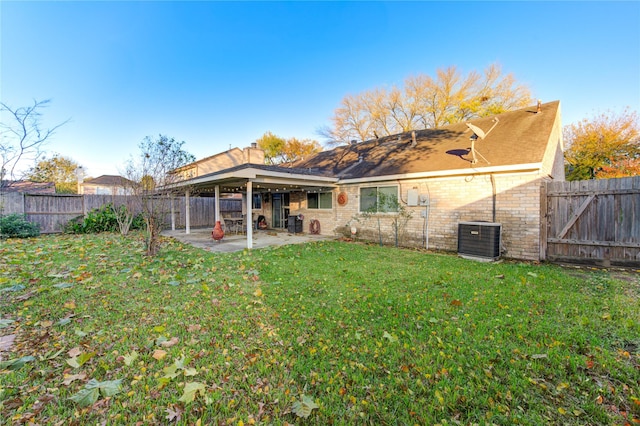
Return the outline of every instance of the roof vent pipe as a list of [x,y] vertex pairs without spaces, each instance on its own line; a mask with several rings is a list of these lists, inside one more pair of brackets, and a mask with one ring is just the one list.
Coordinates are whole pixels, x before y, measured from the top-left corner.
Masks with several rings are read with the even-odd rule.
[[539,98],[537,106],[537,110],[536,113],[540,113],[541,111],[541,101]]
[[414,147],[417,145],[416,134],[415,129],[411,134],[412,138],[412,142],[411,146]]
[[257,144],[258,143],[255,142],[251,143],[251,148],[257,148]]

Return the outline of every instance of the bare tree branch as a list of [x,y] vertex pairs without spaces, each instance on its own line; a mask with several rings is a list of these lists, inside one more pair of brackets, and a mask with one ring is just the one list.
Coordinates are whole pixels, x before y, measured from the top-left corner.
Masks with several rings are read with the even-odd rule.
[[15,173],[25,160],[36,161],[42,153],[42,147],[58,129],[70,120],[67,120],[50,128],[41,129],[41,110],[49,105],[50,100],[38,101],[34,100],[32,105],[23,107],[13,108],[1,101],[0,103],[0,188],[9,185],[9,181],[15,181],[18,177]]

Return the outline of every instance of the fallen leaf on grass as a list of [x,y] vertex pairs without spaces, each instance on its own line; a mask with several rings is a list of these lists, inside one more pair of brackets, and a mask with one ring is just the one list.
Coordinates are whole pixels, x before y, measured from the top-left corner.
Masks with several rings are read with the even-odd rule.
[[83,365],[93,357],[97,354],[93,352],[91,353],[83,353],[77,356],[72,357],[66,360],[67,364],[71,366],[71,367],[78,368]]
[[307,418],[310,416],[313,410],[319,408],[312,398],[306,395],[301,395],[301,400],[293,403],[292,408],[292,412],[298,416],[298,417]]
[[106,397],[112,396],[120,392],[121,379],[112,381],[99,382],[95,379],[91,379],[85,386],[84,388],[70,398],[69,399],[77,403],[82,407],[94,404],[99,398],[100,394]]
[[16,321],[9,319],[0,319],[0,329],[8,327],[11,324]]
[[80,329],[76,328],[74,331],[74,334],[80,337],[84,337],[87,336],[88,333]]
[[64,350],[65,349],[61,349],[57,351],[50,351],[43,355],[39,355],[38,357],[40,361],[50,360],[54,359],[60,355]]
[[[16,297],[16,300],[19,301],[24,301],[29,299],[35,295],[35,291],[31,291],[23,295]],[[24,306],[29,306],[33,304],[33,301],[29,301],[24,303]]]
[[22,290],[26,287],[22,285],[12,285],[14,286],[6,287],[0,289],[0,292],[13,292]]
[[9,351],[12,346],[15,339],[15,335],[11,334],[13,335],[0,336],[0,351]]
[[71,357],[76,357],[81,354],[81,350],[79,347],[75,347],[73,348],[67,352],[67,355]]
[[71,317],[67,317],[60,319],[56,324],[56,325],[61,326],[67,325],[71,321]]
[[123,360],[125,364],[125,365],[130,366],[138,357],[139,355],[135,350],[130,353],[123,356]]
[[152,355],[153,358],[157,360],[161,360],[166,357],[167,353],[166,351],[159,349],[155,349]]
[[85,380],[86,378],[86,374],[84,373],[78,373],[80,374],[68,375],[64,375],[65,378],[62,385],[67,386],[70,384],[74,381],[79,380]]
[[67,282],[63,282],[63,283],[54,284],[53,287],[60,289],[69,288],[73,286],[73,284]]
[[385,331],[383,335],[383,338],[387,339],[389,342],[393,343],[398,341],[398,339],[397,337],[392,335]]
[[74,301],[69,301],[63,304],[64,308],[68,309],[72,309],[71,310],[76,308],[76,305]]
[[178,400],[186,403],[193,402],[198,393],[204,397],[205,395],[205,385],[199,382],[190,382],[185,384],[183,396]]
[[160,346],[168,348],[173,346],[179,343],[179,338],[178,338],[174,336],[169,340],[160,342]]
[[171,405],[173,406],[167,408],[165,411],[168,413],[165,417],[168,421],[172,422],[179,422],[181,419],[184,412],[184,410],[178,405]]
[[35,360],[34,356],[26,356],[17,359],[5,361],[0,362],[0,370],[6,369],[12,371],[16,371],[23,367],[27,363]]

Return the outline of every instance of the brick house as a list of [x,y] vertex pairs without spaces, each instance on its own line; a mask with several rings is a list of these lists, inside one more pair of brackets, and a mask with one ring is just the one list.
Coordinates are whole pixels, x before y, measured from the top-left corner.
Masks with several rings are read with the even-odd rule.
[[[274,166],[244,163],[185,180],[182,184],[194,191],[241,192],[247,199],[245,211],[251,211],[254,221],[258,215],[265,216],[270,228],[286,228],[290,217],[302,215],[305,232],[313,220],[315,231],[329,235],[349,235],[353,226],[358,238],[379,239],[392,244],[398,234],[401,245],[448,251],[457,250],[458,223],[471,220],[502,223],[502,254],[508,258],[540,260],[541,213],[540,204],[543,182],[564,179],[561,115],[559,100],[531,107],[435,129],[419,130],[338,147],[293,164]],[[384,199],[397,200],[399,207],[383,204]],[[249,223],[247,245],[251,247],[251,227]]]
[[118,175],[102,175],[98,177],[86,179],[81,183],[79,185],[79,194],[96,195],[126,195],[128,188],[131,188],[132,184],[128,179]]

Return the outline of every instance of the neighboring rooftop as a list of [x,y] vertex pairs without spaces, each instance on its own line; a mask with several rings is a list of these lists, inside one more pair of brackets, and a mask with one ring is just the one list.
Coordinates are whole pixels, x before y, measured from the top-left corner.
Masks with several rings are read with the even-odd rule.
[[82,184],[90,184],[108,186],[122,186],[126,183],[129,182],[128,179],[118,175],[103,175],[95,178],[85,179]]
[[11,181],[4,180],[6,181],[2,181],[0,186],[3,192],[7,192],[36,193],[43,193],[50,194],[55,193],[55,182],[35,182],[23,180]]

